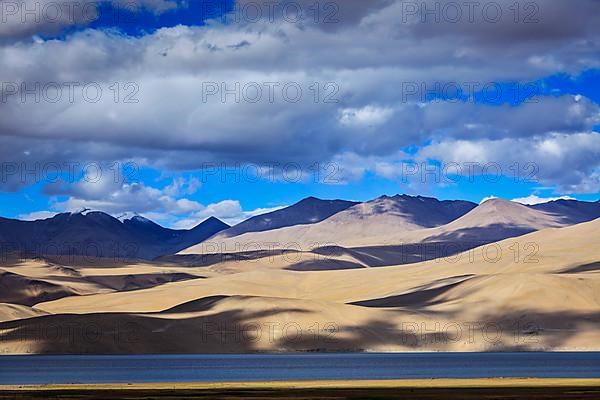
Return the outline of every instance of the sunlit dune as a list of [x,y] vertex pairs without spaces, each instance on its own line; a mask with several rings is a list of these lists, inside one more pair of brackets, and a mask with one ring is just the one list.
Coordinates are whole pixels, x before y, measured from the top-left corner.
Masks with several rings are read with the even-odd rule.
[[[41,325],[50,330],[77,326],[129,335],[135,343],[131,352],[213,352],[315,350],[347,351],[356,350],[398,351],[415,350],[473,351],[513,349],[597,349],[600,338],[600,270],[594,267],[600,259],[599,220],[564,228],[551,228],[476,248],[460,254],[419,263],[386,267],[320,271],[292,271],[285,268],[298,262],[289,255],[263,257],[253,262],[238,260],[221,261],[209,266],[194,267],[155,263],[126,266],[112,269],[110,275],[98,274],[103,268],[76,268],[85,280],[102,277],[114,285],[127,277],[135,287],[122,290],[99,288],[97,294],[73,295],[32,305],[38,311],[52,315],[20,321],[16,318],[35,316],[23,309],[1,325],[3,340],[16,353],[30,346],[40,351],[70,351],[60,338],[44,344],[27,332]],[[79,345],[77,352],[120,352],[128,346],[114,342],[114,336],[99,334],[94,341]],[[189,267],[191,274],[178,282],[152,281],[151,272],[161,268],[177,275]],[[237,339],[219,338],[223,331],[236,333]],[[40,278],[48,278],[30,264],[24,264]],[[332,262],[325,256],[320,256],[323,263]],[[312,338],[308,333],[317,330]]]

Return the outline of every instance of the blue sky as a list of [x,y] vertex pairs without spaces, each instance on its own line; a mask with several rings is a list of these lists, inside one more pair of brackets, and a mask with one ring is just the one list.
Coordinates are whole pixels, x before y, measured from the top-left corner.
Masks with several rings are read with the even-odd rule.
[[[555,4],[543,2],[539,22],[530,27],[511,20],[490,24],[483,21],[451,23],[422,21],[401,24],[389,17],[399,10],[397,2],[374,1],[373,8],[352,0],[336,11],[335,24],[326,24],[326,9],[315,19],[309,4],[300,0],[295,6],[309,16],[297,22],[277,8],[271,16],[250,20],[239,15],[250,2],[224,0],[216,2],[147,0],[132,2],[126,7],[116,2],[100,2],[93,19],[86,15],[76,23],[8,24],[0,30],[1,69],[6,72],[0,108],[3,164],[0,173],[1,216],[34,219],[87,206],[117,215],[136,211],[171,227],[190,227],[212,214],[232,224],[253,215],[293,203],[307,196],[361,200],[400,193],[476,201],[492,196],[531,202],[560,197],[597,201],[600,183],[600,60],[595,45],[599,34],[595,18],[568,8],[559,30],[553,18]],[[95,103],[76,90],[72,102],[65,95],[55,102],[43,91],[41,101],[31,101],[37,95],[9,85],[15,82],[62,86],[72,81],[101,88],[103,97]],[[292,102],[280,88],[301,89],[303,96]],[[257,102],[249,98],[257,86],[264,94]],[[266,94],[267,81],[276,84],[271,100]],[[77,165],[71,177],[65,165]]]
[[161,28],[170,28],[178,25],[195,26],[202,26],[208,19],[221,19],[233,10],[235,4],[233,0],[185,1],[177,0],[177,7],[159,12],[145,8],[130,10],[126,8],[116,7],[108,2],[100,5],[98,18],[91,22],[88,26],[95,29],[116,29],[128,35],[139,36],[153,32]]

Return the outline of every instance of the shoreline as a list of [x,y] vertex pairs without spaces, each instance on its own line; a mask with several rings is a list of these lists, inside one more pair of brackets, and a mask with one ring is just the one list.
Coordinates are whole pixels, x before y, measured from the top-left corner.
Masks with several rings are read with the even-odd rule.
[[160,390],[164,389],[179,390],[194,389],[192,390],[237,389],[344,389],[367,388],[503,388],[583,387],[600,387],[600,378],[485,378],[463,379],[447,379],[405,379],[383,380],[322,380],[278,381],[214,382],[134,383],[88,384],[0,385],[0,391],[13,390],[141,390]]
[[260,382],[144,384],[57,385],[27,386],[0,386],[0,400],[18,400],[46,398],[71,398],[81,400],[162,400],[185,399],[222,400],[252,399],[261,400],[346,400],[366,399],[379,400],[399,399],[422,400],[496,400],[517,399],[542,400],[596,400],[600,398],[600,378],[592,379],[496,379],[455,380],[443,379],[347,381],[296,381]]
[[439,351],[431,350],[383,351],[379,350],[373,351],[366,350],[362,351],[277,351],[236,352],[198,353],[53,353],[49,352],[35,353],[4,353],[0,352],[0,358],[4,357],[21,356],[54,356],[69,357],[73,356],[98,357],[165,356],[244,356],[261,355],[270,356],[283,355],[287,356],[294,355],[354,355],[365,354],[367,355],[380,354],[384,355],[389,354],[515,354],[538,353],[600,353],[600,347],[592,348],[566,348],[544,349],[519,349],[504,351],[497,350],[481,351],[460,351],[449,350]]

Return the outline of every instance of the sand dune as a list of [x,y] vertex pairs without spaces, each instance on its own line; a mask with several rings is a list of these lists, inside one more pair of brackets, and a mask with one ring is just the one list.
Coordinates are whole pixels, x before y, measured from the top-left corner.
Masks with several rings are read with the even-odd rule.
[[[189,268],[197,279],[161,284],[152,288],[68,297],[37,304],[35,308],[50,315],[0,323],[0,343],[9,353],[32,352],[101,353],[295,351],[426,351],[545,350],[599,350],[600,339],[600,272],[596,266],[600,261],[600,220],[562,228],[550,228],[473,249],[455,256],[402,266],[323,271],[291,271],[285,268],[299,264],[289,253],[249,260],[223,260],[200,267],[193,267],[193,258],[186,261],[189,265],[163,264],[164,270],[179,271]],[[148,273],[161,267],[160,263],[132,264],[120,268],[72,267],[83,275],[110,276]],[[337,261],[352,261],[347,254],[336,254]],[[68,339],[53,332],[69,331]],[[314,253],[300,253],[306,262]],[[312,260],[315,266],[331,259]],[[199,278],[200,271],[206,271],[205,278]]]
[[32,279],[16,274],[0,270],[0,302],[17,304],[30,306],[40,302],[76,295],[78,293],[72,288],[66,287],[49,282],[41,280]]
[[[205,277],[197,272],[209,272],[204,269],[200,271],[196,268],[172,268],[164,264],[140,263],[131,260],[128,266],[125,260],[111,260],[100,258],[93,262],[94,268],[89,268],[90,257],[80,257],[76,259],[85,263],[85,267],[70,265],[60,265],[56,259],[48,259],[40,257],[32,258],[18,258],[14,255],[3,260],[0,270],[0,301],[8,303],[31,306],[41,302],[72,296],[81,296],[122,291],[136,290],[158,286],[166,283],[203,278]],[[62,260],[73,263],[74,259],[66,257]]]
[[[424,350],[470,351],[520,349],[597,349],[600,337],[600,275],[594,269],[567,273],[578,266],[593,265],[600,260],[600,242],[597,233],[600,228],[600,220],[565,228],[547,229],[479,248],[448,259],[440,259],[407,266],[316,272],[298,272],[275,268],[256,267],[249,271],[168,284],[149,289],[130,292],[66,298],[38,305],[44,311],[59,315],[47,317],[50,324],[93,323],[92,313],[103,312],[101,320],[125,326],[138,345],[137,351],[186,351],[197,352],[287,350],[377,350],[381,351]],[[260,327],[262,336],[258,338],[218,339],[238,330]],[[321,327],[317,338],[307,336],[311,326]],[[97,345],[108,352],[114,345],[108,342]],[[140,333],[146,329],[154,333],[151,340]],[[524,250],[530,243],[536,246],[533,252]],[[176,340],[177,344],[164,344],[163,340]],[[80,316],[60,316],[65,313],[76,313]],[[206,337],[205,342],[198,343],[197,337]],[[298,330],[302,334],[289,336]]]
[[[117,293],[79,298],[69,298],[38,305],[43,309],[54,312],[89,312],[93,310],[127,312],[157,312],[196,298],[218,295],[239,295],[302,298],[319,298],[341,302],[364,300],[370,297],[400,294],[405,290],[438,280],[458,276],[509,273],[559,273],[570,266],[586,264],[596,261],[599,255],[597,232],[600,227],[600,219],[595,221],[565,228],[544,230],[514,239],[508,239],[497,244],[485,246],[452,257],[403,266],[372,269],[359,269],[339,271],[309,272],[297,272],[264,268],[254,268],[249,271],[225,276],[216,276],[207,280],[194,280],[169,284],[147,290],[127,293]],[[520,254],[515,256],[517,248]]]
[[48,314],[48,313],[26,306],[15,304],[4,303],[0,303],[0,322],[31,318]]
[[[141,353],[151,351],[155,353],[212,353],[280,350],[317,350],[327,348],[327,342],[334,338],[334,347],[345,352],[361,345],[353,341],[352,327],[365,330],[362,334],[375,341],[379,335],[376,327],[366,328],[374,313],[366,308],[322,301],[242,296],[232,296],[218,299],[199,299],[193,303],[181,305],[182,309],[153,314],[120,314],[51,315],[38,320],[13,321],[0,324],[0,331],[6,332],[0,343],[11,352],[71,352],[84,353],[101,351],[105,353]],[[39,340],[39,327],[41,323],[47,332],[70,332],[69,336],[52,335],[50,342]],[[343,324],[347,332],[336,332],[337,324]]]
[[119,291],[129,291],[155,287],[161,285],[168,283],[188,280],[202,278],[198,276],[185,273],[166,273],[142,274],[117,275],[104,275],[92,277],[88,277],[87,280],[95,282],[103,286]]

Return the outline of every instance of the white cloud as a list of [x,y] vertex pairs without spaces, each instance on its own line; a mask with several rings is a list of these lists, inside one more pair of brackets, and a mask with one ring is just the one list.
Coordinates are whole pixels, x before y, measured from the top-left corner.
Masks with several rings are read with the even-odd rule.
[[[529,152],[501,148],[516,145],[529,148],[544,167],[539,174],[546,183],[585,193],[597,189],[599,157],[592,134],[600,114],[598,106],[582,96],[541,97],[520,106],[489,106],[467,102],[424,102],[424,95],[438,83],[478,82],[480,87],[493,81],[530,81],[559,71],[574,74],[600,65],[600,2],[584,0],[576,8],[566,2],[539,0],[539,23],[517,25],[508,10],[514,0],[497,2],[506,9],[502,22],[493,25],[477,16],[476,22],[422,21],[419,15],[406,16],[405,2],[388,0],[367,2],[354,0],[340,3],[338,24],[290,23],[284,20],[221,24],[214,21],[202,27],[178,26],[135,38],[110,31],[89,30],[68,36],[66,40],[24,40],[28,35],[45,32],[45,27],[7,24],[0,27],[7,29],[0,47],[0,67],[4,82],[36,84],[75,82],[99,84],[104,94],[98,102],[85,101],[79,88],[72,103],[65,87],[59,102],[23,100],[19,94],[3,88],[6,101],[0,103],[0,159],[17,162],[112,161],[136,158],[143,164],[162,169],[179,170],[200,168],[205,162],[250,163],[257,164],[297,162],[305,166],[343,159],[367,160],[378,165],[382,174],[394,176],[395,157],[405,146],[434,142],[421,154],[462,161],[486,161],[504,153],[512,162],[528,162]],[[146,186],[111,186],[112,199],[104,187],[80,188],[81,193],[73,196],[73,203],[90,202],[111,209],[135,200],[137,195],[152,200],[165,209],[199,211],[198,205],[177,198],[198,189],[196,184],[175,183],[161,194]],[[229,87],[278,82],[272,102],[265,86],[259,102],[227,100],[223,103],[221,93],[204,98],[207,83],[225,84]],[[298,83],[304,92],[298,103],[285,100],[280,88],[288,83]],[[173,2],[158,0],[135,1],[135,8],[152,8],[158,13],[173,6]],[[338,176],[355,177],[374,167],[348,163]],[[566,146],[583,140],[583,134],[591,146],[587,150],[575,144],[577,154],[587,157],[580,162],[563,150]],[[406,98],[405,84],[417,84],[421,93],[414,98]],[[13,190],[25,182],[3,181],[1,185]],[[133,93],[137,103],[126,103],[124,96]],[[326,83],[335,83],[333,92],[324,88]],[[116,102],[114,96],[115,81],[120,89]],[[440,2],[421,2],[431,8]],[[324,101],[331,93],[337,102]],[[319,88],[315,102],[315,82]],[[165,103],[165,96],[176,100]]]
[[218,203],[208,205],[201,210],[175,223],[172,227],[179,229],[189,229],[197,225],[208,218],[213,216],[232,226],[237,224],[249,218],[274,211],[275,211],[285,207],[261,208],[249,211],[244,211],[238,200],[226,200]]
[[160,210],[176,215],[180,215],[194,212],[202,208],[201,203],[187,199],[178,199],[165,195],[158,189],[150,187],[137,183],[131,184],[123,184],[119,189],[108,194],[103,198],[89,199],[72,196],[65,201],[53,203],[53,207],[62,211],[74,212],[86,208],[102,211],[112,214],[120,214],[126,212],[131,212],[146,213],[151,211]]
[[199,184],[197,178],[186,179],[179,177],[173,179],[171,183],[163,190],[153,187],[141,182],[129,182],[124,176],[105,173],[88,172],[82,179],[72,184],[61,182],[47,186],[45,192],[52,196],[67,196],[66,200],[53,202],[53,208],[59,211],[73,212],[86,208],[102,211],[115,215],[119,215],[129,212],[137,212],[141,214],[152,213],[163,213],[178,216],[186,215],[204,209],[203,205],[184,196],[195,193]]
[[516,198],[510,201],[521,203],[525,205],[532,205],[541,204],[554,201],[561,200],[577,200],[574,198],[569,196],[551,197],[546,198],[540,197],[534,194],[521,198]]
[[[417,156],[423,159],[433,159],[440,160],[445,164],[465,165],[468,161],[478,163],[480,170],[488,166],[492,166],[491,170],[495,175],[498,168],[504,176],[511,177],[518,182],[535,182],[555,186],[557,191],[564,193],[596,193],[600,191],[600,134],[593,133],[561,134],[556,133],[532,138],[512,138],[493,140],[446,140],[423,148]],[[462,172],[469,172],[468,168],[462,168]]]
[[202,185],[201,181],[196,177],[193,176],[188,178],[180,177],[175,178],[172,183],[163,190],[165,194],[170,196],[191,195],[195,194],[199,190]]
[[188,178],[178,177],[173,178],[170,184],[161,189],[153,187],[141,182],[127,182],[123,176],[116,177],[111,174],[103,174],[99,176],[92,176],[88,174],[78,182],[68,185],[63,182],[47,187],[46,192],[53,196],[67,197],[66,200],[51,202],[51,208],[55,211],[42,211],[23,215],[19,217],[28,220],[52,216],[59,212],[76,212],[86,209],[105,212],[116,217],[127,215],[139,214],[165,226],[177,229],[189,229],[194,227],[210,217],[215,217],[229,224],[233,225],[253,216],[273,211],[283,207],[261,208],[253,210],[244,210],[238,200],[226,200],[206,205],[187,197],[196,193],[200,186],[200,180],[193,176]]
[[75,3],[59,2],[51,0],[14,0],[0,3],[0,39],[19,39],[38,34],[58,34],[66,27],[77,25],[85,25],[97,17],[96,3],[91,0],[85,0]]
[[[132,11],[148,10],[158,15],[170,10],[177,8],[177,2],[166,0],[81,0],[74,2],[47,0],[13,0],[0,3],[0,40],[21,40],[32,36],[43,35],[56,35],[62,33],[67,28],[75,26],[84,27],[98,18],[100,14],[99,8],[109,4],[117,9],[126,9]],[[133,20],[136,16],[130,16],[126,23],[132,24],[138,22]],[[113,12],[107,6],[104,12]],[[125,20],[121,16],[121,21]]]
[[393,114],[393,110],[388,108],[382,108],[368,105],[362,108],[349,108],[340,110],[340,115],[339,120],[341,124],[346,126],[363,128],[366,127],[371,127],[381,125],[388,121]]
[[496,199],[499,197],[492,195],[485,197],[481,200],[479,204],[481,204],[486,203],[484,202],[491,200]]
[[37,212],[33,212],[25,214],[21,214],[17,216],[17,219],[28,221],[42,220],[54,217],[57,213],[58,212],[46,211],[35,211]]

